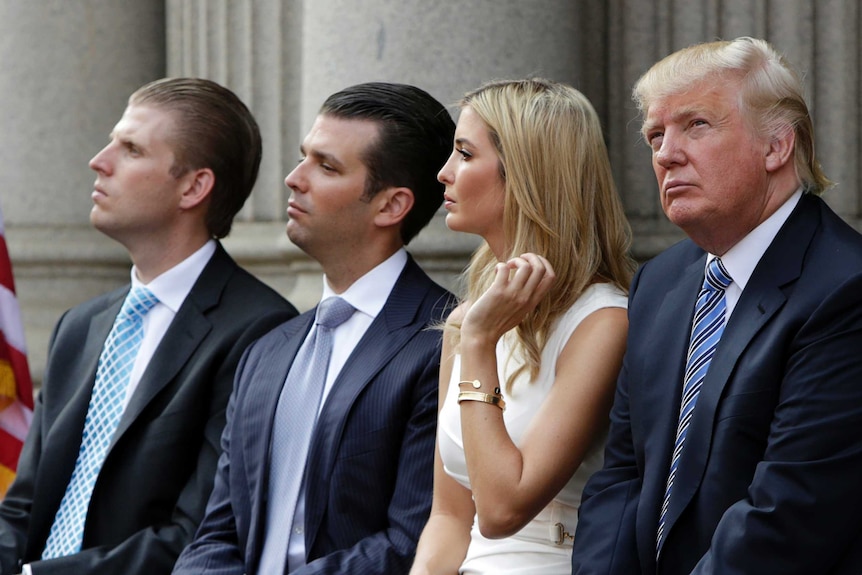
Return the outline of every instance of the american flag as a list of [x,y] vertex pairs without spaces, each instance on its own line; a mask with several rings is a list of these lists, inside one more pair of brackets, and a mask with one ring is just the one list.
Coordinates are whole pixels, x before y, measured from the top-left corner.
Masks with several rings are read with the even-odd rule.
[[26,354],[26,348],[19,306],[15,291],[12,269],[5,238],[2,209],[0,209],[0,497],[4,496],[15,475],[18,460],[24,440],[32,418],[33,406],[32,384]]

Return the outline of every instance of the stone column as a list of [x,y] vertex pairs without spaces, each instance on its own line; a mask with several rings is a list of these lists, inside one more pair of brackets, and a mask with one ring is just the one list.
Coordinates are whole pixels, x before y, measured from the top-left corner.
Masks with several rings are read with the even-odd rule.
[[6,220],[6,235],[14,268],[34,380],[41,380],[50,331],[64,309],[128,280],[128,260],[123,249],[90,228],[88,216],[94,175],[87,162],[107,141],[108,134],[120,116],[130,93],[142,84],[164,75],[164,1],[106,2],[98,0],[31,0],[0,3],[0,60],[4,63],[0,80],[0,154],[0,199]]
[[[838,184],[824,196],[832,207],[861,230],[860,196],[862,192],[862,88],[862,9],[856,0],[825,0],[811,4],[813,41],[812,49],[813,57],[810,65],[803,70],[811,88],[817,148],[816,152],[828,177]],[[782,45],[792,46],[792,35],[782,39]]]

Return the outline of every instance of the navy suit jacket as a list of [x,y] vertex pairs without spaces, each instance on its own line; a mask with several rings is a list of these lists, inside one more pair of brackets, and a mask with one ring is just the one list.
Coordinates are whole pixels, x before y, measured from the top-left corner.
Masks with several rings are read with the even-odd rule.
[[[436,423],[441,331],[430,327],[443,321],[450,302],[450,294],[430,280],[414,261],[410,258],[386,303],[344,365],[325,402],[315,428],[305,468],[305,541],[308,564],[294,573],[305,575],[342,573],[383,574],[406,573],[410,568],[418,538],[430,512]],[[175,567],[174,574],[231,574],[256,573],[265,535],[269,449],[276,406],[291,364],[314,319],[314,309],[270,332],[250,348],[240,364],[223,440],[223,452],[208,509],[194,542],[183,552]],[[295,473],[304,472],[298,464]]]
[[831,575],[862,572],[862,390],[862,237],[837,217],[820,198],[805,194],[758,263],[728,322],[704,382],[686,438],[667,513],[667,536],[656,560],[656,534],[678,418],[683,375],[695,301],[704,275],[705,253],[690,241],[681,242],[641,267],[631,289],[628,345],[612,411],[605,465],[586,485],[574,544],[573,573],[634,575],[733,574]]
[[219,245],[172,321],[123,414],[95,485],[86,521],[82,552],[46,561],[39,560],[78,455],[82,431],[102,347],[128,291],[129,285],[72,308],[59,321],[52,336],[43,384],[36,403],[33,421],[23,448],[16,477],[0,507],[0,575],[19,573],[21,563],[31,563],[34,575],[50,573],[120,575],[169,573],[178,555],[192,537],[204,513],[220,451],[219,442],[236,366],[245,348],[259,336],[298,312],[282,297],[240,268]]

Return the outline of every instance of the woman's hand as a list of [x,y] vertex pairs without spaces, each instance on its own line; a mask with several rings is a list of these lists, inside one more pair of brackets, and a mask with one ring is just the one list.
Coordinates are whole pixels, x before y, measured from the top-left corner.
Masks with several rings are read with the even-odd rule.
[[526,253],[497,265],[495,278],[492,284],[485,293],[472,303],[466,313],[461,328],[462,342],[469,340],[495,345],[502,335],[519,324],[538,304],[553,284],[556,276],[550,264],[544,257],[531,253]]

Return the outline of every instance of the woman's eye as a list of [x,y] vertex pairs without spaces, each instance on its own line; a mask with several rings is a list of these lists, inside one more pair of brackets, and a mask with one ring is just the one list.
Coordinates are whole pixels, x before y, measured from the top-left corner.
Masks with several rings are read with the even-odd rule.
[[456,151],[461,155],[463,160],[468,160],[472,158],[472,154],[466,150],[462,148],[463,149],[457,149]]

